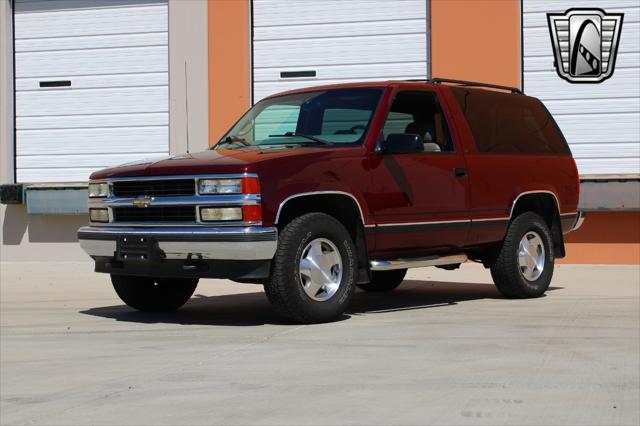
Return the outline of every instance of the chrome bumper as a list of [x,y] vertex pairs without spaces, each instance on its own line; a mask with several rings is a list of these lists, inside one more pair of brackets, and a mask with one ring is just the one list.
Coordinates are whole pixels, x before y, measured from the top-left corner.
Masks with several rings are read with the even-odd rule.
[[277,229],[273,227],[161,227],[138,228],[128,227],[104,227],[89,226],[78,229],[78,237],[80,245],[87,254],[93,257],[117,257],[119,245],[131,240],[143,242],[151,241],[156,244],[163,259],[241,260],[267,260],[273,258],[277,247]]

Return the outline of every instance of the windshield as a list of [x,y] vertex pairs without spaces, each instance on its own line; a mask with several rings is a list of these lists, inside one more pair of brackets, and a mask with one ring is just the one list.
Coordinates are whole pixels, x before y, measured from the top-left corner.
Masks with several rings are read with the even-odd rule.
[[333,146],[361,144],[368,128],[382,93],[381,88],[354,88],[350,89],[336,89],[280,96],[264,100],[256,104],[218,143],[213,149],[235,149],[251,146],[316,145],[328,145]]

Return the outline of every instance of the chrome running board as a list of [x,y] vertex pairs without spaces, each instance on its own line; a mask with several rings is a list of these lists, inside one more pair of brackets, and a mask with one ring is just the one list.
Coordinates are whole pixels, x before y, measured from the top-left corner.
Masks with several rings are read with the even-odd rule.
[[436,255],[432,256],[417,258],[394,259],[382,260],[374,260],[370,261],[370,267],[372,271],[379,271],[400,269],[421,267],[438,266],[444,265],[457,264],[466,262],[467,258],[467,254],[454,254],[456,255],[440,256]]

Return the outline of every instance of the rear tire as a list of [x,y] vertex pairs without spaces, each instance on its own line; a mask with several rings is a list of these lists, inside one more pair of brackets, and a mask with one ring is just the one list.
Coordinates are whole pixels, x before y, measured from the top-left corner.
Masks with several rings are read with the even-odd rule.
[[363,290],[369,292],[387,292],[395,290],[403,281],[406,275],[407,269],[397,269],[399,270],[379,271],[372,271],[371,274],[372,278],[370,283],[364,284],[358,284],[358,287]]
[[186,303],[195,291],[198,283],[198,279],[185,278],[183,279],[177,278],[157,278],[119,275],[111,275],[112,284],[116,292],[122,301],[129,306],[140,311],[151,312],[174,311]]
[[531,212],[526,212],[515,218],[510,224],[505,238],[496,260],[490,270],[495,284],[502,295],[508,298],[532,298],[542,296],[549,286],[553,275],[554,265],[554,250],[552,236],[546,223],[538,214]]
[[320,323],[334,320],[344,313],[349,304],[355,289],[355,280],[357,268],[356,250],[350,235],[341,223],[330,215],[319,213],[307,213],[293,220],[280,232],[277,250],[271,265],[271,276],[265,284],[265,292],[271,304],[278,314],[294,321],[304,323]]

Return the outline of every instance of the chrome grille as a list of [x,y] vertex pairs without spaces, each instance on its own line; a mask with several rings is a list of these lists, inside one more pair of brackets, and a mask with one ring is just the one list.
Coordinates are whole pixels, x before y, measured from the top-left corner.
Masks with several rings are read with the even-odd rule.
[[129,197],[134,198],[140,196],[171,197],[169,196],[191,196],[195,195],[195,179],[164,179],[166,180],[115,181],[112,185],[112,192],[115,197]]
[[144,208],[136,207],[119,207],[113,209],[113,222],[192,222],[196,221],[196,206],[173,206],[171,207],[148,207]]

